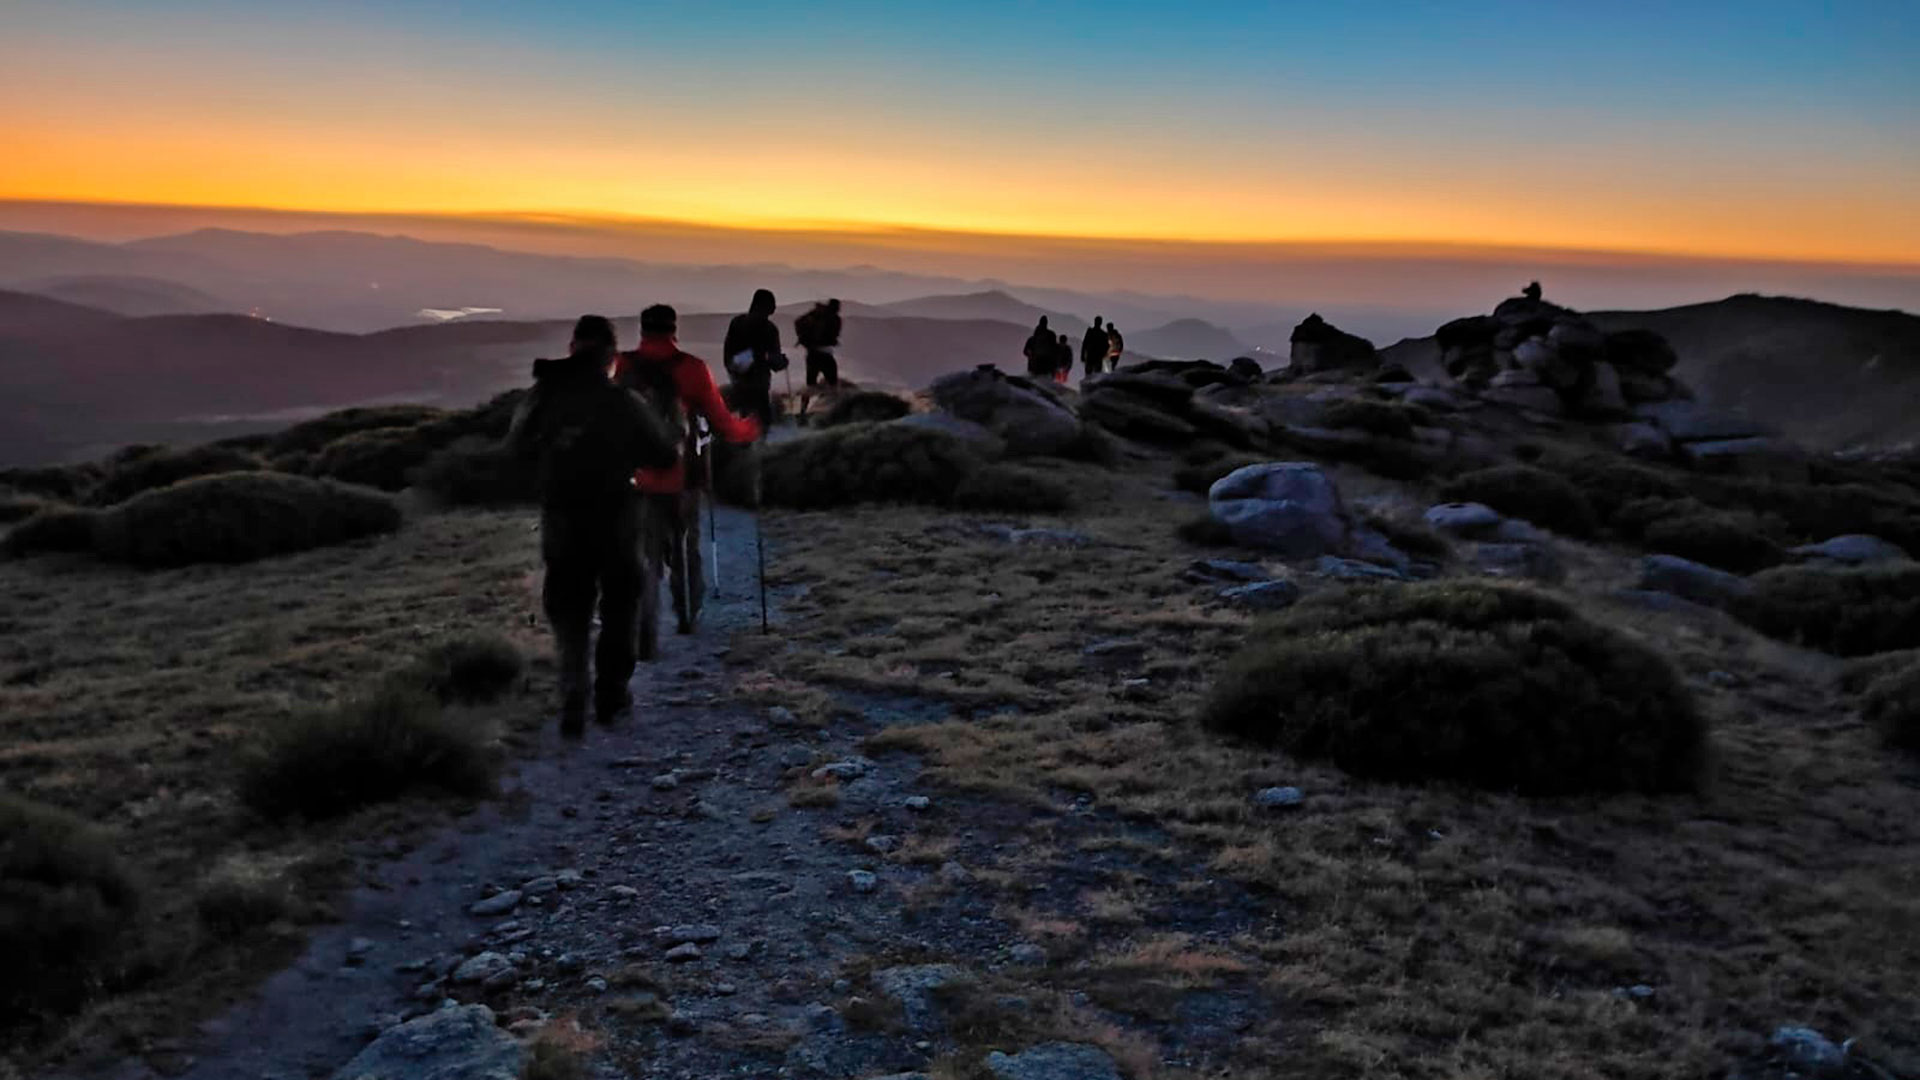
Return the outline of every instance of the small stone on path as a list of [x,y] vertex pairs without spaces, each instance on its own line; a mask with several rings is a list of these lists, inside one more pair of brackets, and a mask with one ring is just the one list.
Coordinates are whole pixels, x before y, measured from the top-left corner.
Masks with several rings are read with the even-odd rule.
[[506,914],[514,910],[520,903],[523,895],[520,890],[506,890],[473,904],[469,909],[469,913],[475,916],[486,917]]
[[1255,803],[1263,807],[1278,808],[1299,805],[1304,799],[1304,794],[1301,789],[1291,786],[1277,786],[1262,789],[1255,794]]
[[878,878],[874,873],[864,870],[853,870],[848,872],[847,876],[849,884],[855,892],[864,894],[874,892],[878,885]]

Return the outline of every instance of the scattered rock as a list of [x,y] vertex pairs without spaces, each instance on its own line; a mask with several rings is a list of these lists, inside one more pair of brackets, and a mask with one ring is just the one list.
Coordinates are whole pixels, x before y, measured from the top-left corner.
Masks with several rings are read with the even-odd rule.
[[518,890],[504,890],[473,904],[469,909],[470,914],[481,917],[489,917],[507,914],[517,908],[522,899],[522,893]]
[[908,1029],[917,1034],[927,1034],[938,1030],[941,1026],[935,993],[945,987],[966,982],[971,977],[961,968],[950,963],[891,967],[874,973],[873,982],[881,991],[901,1004]]
[[1283,580],[1272,580],[1230,587],[1220,590],[1216,596],[1234,605],[1257,611],[1276,611],[1289,607],[1300,599],[1301,591],[1294,582]]
[[1740,414],[1703,405],[1697,402],[1681,400],[1640,404],[1633,409],[1634,416],[1658,427],[1676,441],[1683,443],[1736,440],[1772,436],[1778,433],[1768,425]]
[[451,975],[451,981],[457,985],[479,985],[490,987],[513,981],[517,974],[514,964],[508,957],[498,952],[484,951],[462,962]]
[[584,884],[584,876],[581,870],[569,868],[556,873],[555,880],[559,888],[563,890],[573,890]]
[[347,964],[351,966],[360,966],[377,945],[373,940],[363,937],[357,937],[350,940],[345,948],[344,957]]
[[1216,481],[1209,493],[1209,506],[1215,519],[1226,525],[1236,542],[1277,552],[1288,559],[1307,559],[1343,549],[1351,534],[1351,522],[1336,486],[1318,465],[1302,462],[1278,462],[1245,466]]
[[1255,805],[1268,808],[1278,808],[1298,806],[1304,801],[1304,792],[1296,786],[1277,786],[1260,789],[1254,796]]
[[1407,581],[1409,576],[1404,572],[1393,568],[1366,562],[1329,555],[1322,555],[1315,561],[1315,573],[1320,576],[1343,581]]
[[698,945],[690,941],[675,946],[668,950],[665,955],[666,960],[673,963],[683,963],[701,960],[704,954]]
[[519,1080],[526,1052],[521,1042],[497,1026],[493,1012],[482,1004],[447,1008],[387,1029],[333,1076],[336,1080]]
[[1047,963],[1048,957],[1045,949],[1036,944],[1028,942],[1014,944],[1009,951],[1009,958],[1013,963],[1023,966],[1041,966]]
[[1082,649],[1082,655],[1089,661],[1097,665],[1112,667],[1124,667],[1140,663],[1146,656],[1147,646],[1141,642],[1119,639],[1094,642]]
[[898,847],[899,839],[891,835],[882,834],[867,837],[862,844],[867,850],[873,853],[883,855],[891,852]]
[[1768,1048],[1790,1065],[1798,1069],[1819,1071],[1837,1069],[1845,1065],[1847,1056],[1845,1049],[1829,1040],[1817,1030],[1796,1026],[1783,1026],[1774,1031],[1768,1041]]
[[812,771],[811,776],[815,779],[833,778],[844,782],[854,780],[867,775],[874,768],[874,763],[862,757],[853,757],[841,761],[829,763],[818,767]]
[[867,894],[874,892],[878,885],[878,876],[869,871],[857,869],[847,872],[847,878],[850,886],[856,893]]
[[1660,428],[1653,424],[1645,422],[1618,424],[1613,430],[1614,442],[1623,453],[1633,457],[1651,460],[1662,460],[1670,457],[1673,451],[1673,440]]
[[925,796],[909,796],[903,802],[903,806],[910,811],[923,812],[931,808],[931,799]]
[[1805,545],[1791,549],[1788,553],[1801,560],[1820,561],[1850,566],[1910,561],[1909,553],[1900,546],[1873,536],[1860,534],[1849,534],[1831,538],[1818,544]]
[[985,1064],[997,1080],[1120,1080],[1121,1076],[1112,1058],[1097,1047],[1084,1044],[1050,1043],[1036,1046],[1012,1056],[996,1050],[989,1054]]
[[1558,581],[1564,576],[1565,570],[1553,547],[1549,543],[1533,541],[1483,543],[1476,545],[1473,555],[1473,565],[1479,572],[1495,577],[1548,581]]
[[1069,530],[1042,528],[1027,528],[998,524],[983,524],[978,528],[981,533],[1006,542],[1022,546],[1063,547],[1084,547],[1092,543],[1092,539],[1081,533]]
[[1783,479],[1804,479],[1807,474],[1807,455],[1799,446],[1784,439],[1764,436],[1685,443],[1681,449],[1682,457],[1695,469],[1704,472],[1773,477]]
[[1195,561],[1182,574],[1183,579],[1193,583],[1206,584],[1220,582],[1262,582],[1270,579],[1272,575],[1258,564],[1241,561],[1214,558]]
[[1644,557],[1641,563],[1639,589],[1667,593],[1698,603],[1721,608],[1728,607],[1748,594],[1751,588],[1746,579],[1693,561],[1670,555],[1655,554]]
[[673,946],[688,943],[710,943],[721,938],[722,932],[719,927],[708,924],[688,924],[660,928],[655,931],[655,940],[664,945]]
[[520,887],[523,897],[543,896],[558,891],[559,885],[557,878],[552,876],[540,876],[529,880]]
[[604,977],[596,976],[591,976],[584,980],[583,984],[587,989],[596,994],[605,994],[609,989],[609,983]]
[[653,776],[650,783],[653,789],[659,791],[667,791],[676,789],[680,784],[680,778],[674,771]]
[[1499,513],[1480,503],[1443,503],[1432,506],[1424,513],[1423,518],[1427,525],[1440,532],[1466,537],[1484,536],[1499,528],[1504,519]]
[[765,711],[765,716],[769,725],[775,727],[792,727],[800,725],[799,718],[789,709],[782,706],[771,706]]

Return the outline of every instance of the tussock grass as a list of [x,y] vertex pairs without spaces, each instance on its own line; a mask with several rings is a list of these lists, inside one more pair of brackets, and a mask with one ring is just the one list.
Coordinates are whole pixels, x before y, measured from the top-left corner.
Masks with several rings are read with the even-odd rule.
[[1404,781],[1447,779],[1538,794],[1618,790],[1669,791],[1690,789],[1698,783],[1705,753],[1706,726],[1671,667],[1645,646],[1576,615],[1564,602],[1530,590],[1469,583],[1427,583],[1323,595],[1262,624],[1220,672],[1201,716],[1215,730],[1279,746],[1302,758],[1325,758],[1355,774]]
[[495,732],[476,714],[446,711],[426,692],[391,681],[364,698],[333,709],[308,711],[269,726],[258,748],[244,760],[238,784],[239,799],[254,810],[273,819],[298,814],[311,819],[329,818],[416,792],[433,792],[476,799],[493,793],[497,766],[491,746]]
[[113,978],[127,962],[138,930],[134,922],[142,907],[142,889],[106,835],[78,817],[56,808],[0,791],[0,956],[0,1030],[37,1016],[68,1011]]
[[1432,426],[1431,413],[1418,406],[1361,398],[1350,398],[1333,404],[1326,411],[1321,423],[1327,428],[1360,430],[1384,438],[1411,439],[1415,427]]
[[1741,619],[1770,636],[1842,656],[1856,656],[1920,646],[1920,566],[1910,564],[1850,569],[1779,567],[1752,577],[1753,592],[1734,609]]
[[392,492],[401,490],[412,484],[412,473],[433,454],[437,444],[424,436],[421,428],[380,428],[352,433],[325,445],[306,466],[304,471],[310,475]]
[[255,454],[217,445],[206,445],[180,449],[167,447],[153,448],[129,457],[113,465],[96,487],[87,492],[86,502],[95,507],[113,506],[145,492],[172,485],[191,478],[220,474],[258,471],[266,468],[266,463]]
[[1862,715],[1876,727],[1889,746],[1920,755],[1920,662],[1913,662],[1901,669],[1876,679],[1868,688],[1862,699]]
[[[1770,527],[1755,514],[1742,511],[1710,510],[1691,502],[1665,503],[1670,512],[1656,515],[1639,527],[1640,543],[1649,552],[1675,555],[1738,574],[1748,574],[1779,564],[1785,557],[1783,550],[1769,538]],[[1646,511],[1643,503],[1634,503],[1622,513]]]
[[103,557],[144,567],[166,567],[202,563],[239,563],[321,547],[396,531],[401,524],[401,512],[390,499],[372,490],[274,473],[230,473],[196,478],[144,494],[101,514],[94,525],[94,551]]
[[269,457],[296,454],[320,454],[327,446],[345,438],[367,432],[410,428],[448,419],[449,414],[437,408],[413,405],[358,407],[335,411],[293,426],[272,436],[265,446]]
[[893,425],[853,424],[761,449],[762,494],[769,504],[800,509],[817,509],[864,503],[897,503],[950,504],[962,481],[984,464],[977,454],[963,442],[937,430]]
[[499,700],[523,678],[525,663],[521,651],[513,642],[498,634],[475,634],[462,636],[441,643],[430,650],[413,666],[402,671],[397,678],[404,683],[415,685],[443,704],[480,704]]
[[1481,503],[1501,513],[1574,537],[1589,537],[1596,531],[1599,521],[1594,509],[1580,489],[1561,476],[1533,466],[1509,465],[1470,471],[1455,477],[1441,488],[1440,495],[1443,501]]
[[1071,494],[1064,484],[1032,468],[994,463],[989,463],[977,467],[963,478],[955,488],[952,497],[953,505],[960,509],[989,512],[1028,513],[1060,513],[1069,509],[1072,503]]

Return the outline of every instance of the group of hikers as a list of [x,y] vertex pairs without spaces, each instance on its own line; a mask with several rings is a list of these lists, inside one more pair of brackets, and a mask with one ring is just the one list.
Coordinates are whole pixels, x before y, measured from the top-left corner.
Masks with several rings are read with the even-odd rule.
[[[751,445],[773,425],[772,375],[789,367],[775,323],[773,293],[756,290],[747,312],[731,319],[722,356],[732,385],[723,396],[705,361],[679,348],[677,312],[665,304],[642,310],[638,348],[622,352],[613,321],[597,314],[577,319],[566,358],[534,361],[534,385],[517,408],[506,440],[510,452],[537,465],[541,494],[541,548],[545,571],[542,602],[555,639],[560,671],[561,731],[570,738],[583,735],[589,703],[598,722],[611,723],[631,709],[630,680],[638,661],[658,655],[660,581],[669,578],[679,633],[692,633],[705,589],[699,535],[702,497],[712,495],[711,438]],[[838,385],[834,353],[840,333],[839,302],[828,300],[801,318],[809,384]],[[589,677],[589,642],[596,603],[601,627]]]
[[[1048,379],[1061,384],[1066,384],[1074,362],[1074,347],[1067,333],[1056,334],[1050,329],[1048,317],[1042,315],[1023,348],[1028,376],[1038,379]],[[1124,350],[1124,339],[1117,327],[1097,315],[1081,340],[1079,353],[1084,379],[1117,369]]]

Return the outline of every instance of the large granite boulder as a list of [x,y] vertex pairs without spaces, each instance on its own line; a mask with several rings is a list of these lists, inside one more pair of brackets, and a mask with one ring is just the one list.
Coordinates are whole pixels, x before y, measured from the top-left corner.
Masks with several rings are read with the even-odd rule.
[[1344,551],[1352,537],[1352,520],[1334,483],[1317,464],[1301,462],[1275,462],[1245,466],[1216,481],[1208,493],[1212,516],[1224,525],[1237,543],[1274,552],[1288,559],[1308,559]]
[[519,1080],[526,1052],[518,1040],[496,1026],[493,1012],[482,1004],[446,1008],[386,1030],[334,1075],[333,1080]]
[[1663,554],[1651,554],[1641,561],[1639,588],[1644,591],[1666,593],[1712,607],[1727,608],[1745,598],[1752,590],[1745,578],[1676,556]]
[[1064,403],[1029,379],[1004,374],[990,364],[969,371],[954,373],[937,379],[928,390],[938,408],[961,419],[977,423],[1005,441],[1008,453],[1019,455],[1049,455],[1065,453],[1081,441],[1081,421]]
[[[1452,320],[1435,332],[1444,367],[1453,378],[1475,391],[1494,391],[1487,398],[1535,411],[1591,419],[1618,418],[1631,405],[1690,396],[1668,373],[1677,359],[1670,345],[1655,332],[1640,330],[1607,333],[1575,311],[1542,299],[1536,284],[1523,295],[1502,301],[1491,315]],[[1516,372],[1526,374],[1530,385],[1548,389],[1560,398],[1558,408],[1544,408],[1533,391],[1513,392],[1502,378]]]
[[1370,371],[1379,365],[1378,352],[1369,340],[1340,330],[1315,313],[1310,315],[1294,328],[1290,337],[1290,361],[1288,370],[1292,373],[1306,375],[1332,371]]

